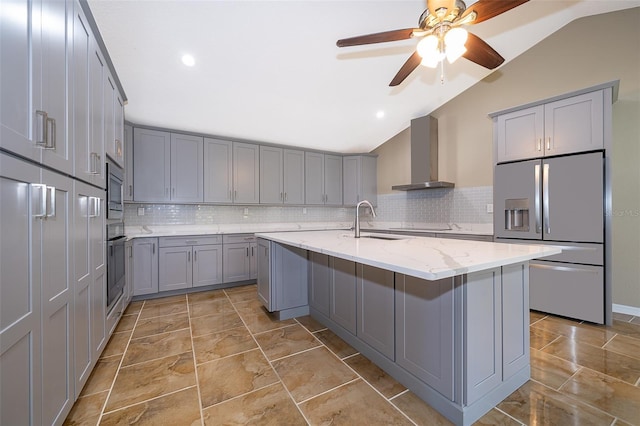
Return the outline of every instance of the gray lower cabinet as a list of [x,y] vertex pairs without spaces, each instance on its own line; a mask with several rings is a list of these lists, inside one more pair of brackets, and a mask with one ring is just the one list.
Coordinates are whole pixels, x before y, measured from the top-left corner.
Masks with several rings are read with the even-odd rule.
[[222,283],[223,264],[222,241],[221,236],[161,237],[158,242],[159,246],[158,265],[158,291],[167,291]]
[[454,383],[453,370],[454,352],[454,282],[451,278],[430,282],[402,274],[396,274],[396,307],[395,311],[396,343],[396,363],[449,399],[453,401]]
[[395,295],[394,272],[366,265],[357,264],[357,330],[356,335],[362,340],[391,360],[395,359],[395,332],[394,327],[395,313]]
[[254,279],[256,278],[256,248],[255,244],[256,238],[251,234],[232,234],[223,236],[223,241],[224,253],[223,258],[224,262],[223,273],[223,279],[225,283],[236,282]]
[[357,298],[357,290],[356,263],[352,261],[331,257],[330,262],[331,273],[330,278],[330,319],[338,324],[351,333],[355,335],[357,330],[357,314],[356,310]]
[[258,238],[258,291],[259,297],[266,308],[271,312],[292,310],[296,308],[308,306],[307,286],[308,272],[307,251],[301,249],[264,240]]
[[157,293],[159,288],[158,279],[158,238],[137,238],[133,240],[132,253],[133,269],[132,267],[133,295],[136,296]]
[[330,315],[330,295],[331,287],[330,283],[331,278],[330,257],[327,255],[315,252],[309,252],[309,274],[308,289],[309,305],[311,309],[328,318]]

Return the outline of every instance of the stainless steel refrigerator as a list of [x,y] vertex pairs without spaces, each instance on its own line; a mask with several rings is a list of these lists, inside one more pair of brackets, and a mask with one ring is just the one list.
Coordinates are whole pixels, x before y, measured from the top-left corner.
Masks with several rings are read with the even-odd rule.
[[497,241],[533,244],[541,243],[562,246],[564,250],[561,254],[530,262],[530,308],[540,311],[601,324],[605,322],[606,312],[604,245],[605,241],[604,151],[501,164],[495,165],[494,186],[494,233]]

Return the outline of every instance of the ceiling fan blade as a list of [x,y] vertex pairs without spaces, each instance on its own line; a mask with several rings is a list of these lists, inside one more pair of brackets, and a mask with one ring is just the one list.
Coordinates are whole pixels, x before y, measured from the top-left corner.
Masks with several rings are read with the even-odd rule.
[[504,62],[504,58],[483,40],[477,36],[469,32],[465,46],[467,50],[462,56],[475,63],[489,69],[494,69]]
[[387,42],[408,39],[412,37],[415,28],[409,28],[407,29],[393,30],[389,31],[359,36],[338,40],[336,43],[338,47],[343,47]]
[[389,86],[393,87],[398,85],[403,82],[406,77],[421,63],[422,59],[420,55],[415,51],[403,65],[390,83]]
[[494,17],[525,3],[529,0],[479,0],[479,1],[470,6],[464,12],[458,20],[462,20],[474,11],[478,14],[473,22],[474,23],[479,23]]

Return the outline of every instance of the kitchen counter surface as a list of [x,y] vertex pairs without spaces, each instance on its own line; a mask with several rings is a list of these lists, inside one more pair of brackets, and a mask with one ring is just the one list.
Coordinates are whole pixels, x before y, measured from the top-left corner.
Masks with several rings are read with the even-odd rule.
[[378,230],[383,231],[420,233],[431,234],[435,233],[442,234],[458,234],[484,236],[493,236],[493,223],[482,224],[474,223],[430,223],[408,222],[388,222],[366,221],[361,221],[361,229],[374,232]]
[[435,238],[427,238],[397,235],[401,239],[387,240],[365,237],[373,234],[365,232],[360,234],[366,238],[355,239],[352,231],[332,230],[328,231],[277,233],[259,233],[255,236],[280,243],[364,264],[429,280],[435,280],[484,270],[560,253],[562,249],[552,246],[511,244]]

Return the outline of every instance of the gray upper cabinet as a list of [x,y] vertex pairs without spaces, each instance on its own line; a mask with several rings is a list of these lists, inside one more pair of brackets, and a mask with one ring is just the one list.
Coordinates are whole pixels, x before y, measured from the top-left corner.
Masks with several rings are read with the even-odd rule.
[[5,5],[0,16],[0,39],[12,41],[3,44],[0,54],[0,62],[2,66],[2,76],[0,82],[1,103],[0,108],[0,147],[69,174],[73,174],[73,155],[67,125],[68,121],[67,92],[70,77],[68,73],[72,46],[67,44],[67,38],[73,32],[67,25],[67,16],[72,15],[73,1],[32,2],[28,1],[16,1]]
[[233,202],[241,204],[255,204],[259,203],[259,169],[260,165],[259,160],[259,145],[233,142]]
[[305,203],[309,205],[342,205],[343,177],[343,161],[341,156],[311,152],[305,152]]
[[[85,143],[78,138],[79,144],[75,144],[76,175],[86,181],[105,188],[105,175],[106,171],[103,165],[105,150],[105,141],[108,136],[108,123],[113,121],[113,115],[108,113],[113,112],[106,107],[103,97],[106,93],[106,84],[113,89],[107,76],[108,72],[103,57],[94,40],[92,47],[89,66],[90,70],[89,81],[90,102],[89,107],[89,129],[91,137]],[[83,127],[80,119],[79,126]]]
[[260,203],[267,204],[304,204],[304,182],[305,178],[304,173],[304,152],[296,150],[278,148],[267,146],[260,146]]
[[361,155],[357,156],[347,156],[343,157],[343,180],[344,184],[343,197],[344,205],[352,206],[363,200],[369,200],[373,205],[377,205],[377,157],[368,155]]
[[496,146],[496,159],[498,163],[523,159],[580,152],[604,148],[604,90],[599,90],[502,114],[495,117],[497,141]]
[[214,203],[231,203],[233,199],[233,143],[230,141],[208,138],[204,138],[204,201]]
[[170,175],[171,187],[170,200],[176,202],[202,202],[204,193],[203,186],[203,138],[195,136],[186,135],[171,133],[171,170]]
[[134,201],[148,201],[203,202],[203,138],[140,128],[134,128]]
[[170,169],[171,142],[169,133],[165,132],[140,128],[134,128],[134,180],[135,184],[134,189],[134,201],[170,201],[170,196],[169,191],[171,184]]
[[133,167],[133,127],[130,125],[124,125],[124,136],[125,156],[124,161],[125,165],[124,182],[124,201],[133,201],[133,187],[134,183],[133,178],[134,174]]

